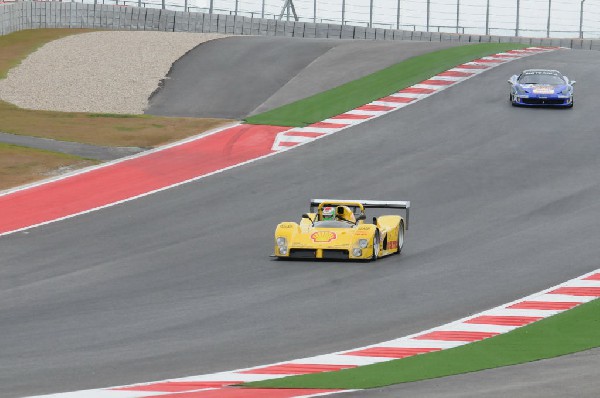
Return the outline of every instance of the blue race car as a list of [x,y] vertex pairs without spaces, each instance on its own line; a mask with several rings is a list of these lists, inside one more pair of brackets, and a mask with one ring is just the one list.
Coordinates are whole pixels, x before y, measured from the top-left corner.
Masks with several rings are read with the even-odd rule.
[[513,75],[508,81],[511,87],[510,92],[510,100],[513,106],[554,106],[571,108],[574,104],[574,93],[573,86],[577,81],[570,81],[568,77],[564,76],[558,71],[554,70],[533,69],[523,71],[520,75]]

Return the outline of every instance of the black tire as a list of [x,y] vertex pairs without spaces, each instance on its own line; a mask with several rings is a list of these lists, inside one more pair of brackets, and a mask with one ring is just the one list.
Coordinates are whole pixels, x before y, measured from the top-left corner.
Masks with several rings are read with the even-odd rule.
[[379,256],[380,246],[381,242],[380,241],[380,235],[378,229],[375,233],[373,240],[373,252],[370,261],[375,261],[377,260]]
[[397,255],[401,254],[404,242],[404,224],[402,221],[399,225],[399,230],[398,235],[399,233],[398,240],[398,244],[397,251],[393,254]]

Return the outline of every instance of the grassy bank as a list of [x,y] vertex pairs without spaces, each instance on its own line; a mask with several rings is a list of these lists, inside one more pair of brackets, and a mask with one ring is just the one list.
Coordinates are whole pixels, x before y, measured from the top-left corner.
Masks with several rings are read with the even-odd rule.
[[93,165],[99,162],[75,156],[47,151],[0,143],[0,191],[13,187],[33,182],[42,178],[51,177],[60,173],[67,172],[76,169]]

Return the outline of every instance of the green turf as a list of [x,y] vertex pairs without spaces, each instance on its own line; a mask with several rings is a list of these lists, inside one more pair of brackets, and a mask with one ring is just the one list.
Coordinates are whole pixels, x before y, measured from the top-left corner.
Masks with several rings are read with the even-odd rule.
[[600,299],[588,303],[505,334],[455,348],[342,371],[290,377],[245,384],[254,387],[346,389],[360,389],[380,387],[389,385],[440,377],[529,362],[568,354],[593,348],[600,347]]
[[523,48],[527,45],[512,43],[482,43],[454,47],[414,57],[357,80],[352,81],[332,89],[292,103],[245,119],[246,123],[302,127],[345,112],[383,97],[402,89],[411,86],[458,65],[485,56],[513,49]]

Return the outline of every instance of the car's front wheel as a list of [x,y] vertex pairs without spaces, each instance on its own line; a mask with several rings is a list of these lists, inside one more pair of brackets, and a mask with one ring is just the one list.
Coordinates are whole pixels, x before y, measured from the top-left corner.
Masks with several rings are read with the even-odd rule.
[[373,252],[371,257],[371,261],[375,261],[377,260],[379,256],[380,246],[380,238],[379,231],[376,231],[373,240]]

